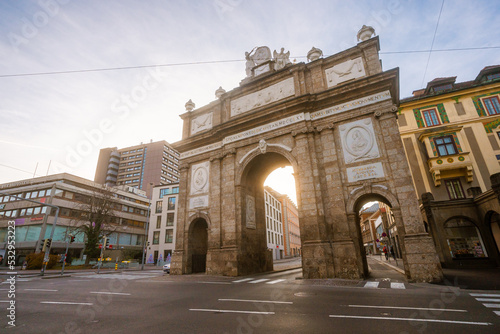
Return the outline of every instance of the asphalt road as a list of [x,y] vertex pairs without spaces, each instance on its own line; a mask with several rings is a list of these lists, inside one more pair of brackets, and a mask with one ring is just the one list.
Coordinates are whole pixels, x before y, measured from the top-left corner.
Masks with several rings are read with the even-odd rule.
[[371,263],[376,277],[367,281],[321,280],[302,280],[300,269],[277,273],[233,278],[202,275],[168,276],[157,270],[97,275],[93,273],[74,274],[70,277],[53,279],[17,278],[15,288],[15,328],[8,325],[9,290],[12,286],[7,282],[0,283],[0,333],[291,333],[434,333],[441,332],[464,333],[500,333],[500,291],[471,291],[452,286],[438,286],[426,284],[408,284],[403,277],[391,277],[395,272],[383,273],[384,268]]

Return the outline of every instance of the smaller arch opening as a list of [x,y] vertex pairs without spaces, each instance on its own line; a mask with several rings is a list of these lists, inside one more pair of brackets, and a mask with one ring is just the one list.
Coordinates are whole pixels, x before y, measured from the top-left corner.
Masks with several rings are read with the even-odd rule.
[[488,256],[480,233],[476,225],[471,220],[461,217],[454,217],[445,222],[443,226],[444,228],[446,240],[449,248],[450,253],[453,259],[476,258],[483,258]]
[[201,273],[206,271],[206,258],[208,247],[208,225],[205,219],[201,218],[196,218],[191,224],[189,231],[189,258],[191,261],[191,273]]

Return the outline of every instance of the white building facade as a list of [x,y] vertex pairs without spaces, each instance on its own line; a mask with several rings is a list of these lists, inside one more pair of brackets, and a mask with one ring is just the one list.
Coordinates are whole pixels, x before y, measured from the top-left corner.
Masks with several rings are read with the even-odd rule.
[[266,225],[267,245],[268,249],[272,250],[273,254],[273,260],[283,259],[284,255],[283,225],[282,216],[282,204],[276,197],[271,194],[272,189],[268,187],[264,187],[264,193],[266,212]]
[[148,242],[146,260],[146,264],[151,264],[162,265],[170,260],[175,246],[175,241],[177,214],[177,205],[179,189],[179,184],[171,184],[167,185],[160,185],[153,188],[151,204],[151,208],[148,233]]

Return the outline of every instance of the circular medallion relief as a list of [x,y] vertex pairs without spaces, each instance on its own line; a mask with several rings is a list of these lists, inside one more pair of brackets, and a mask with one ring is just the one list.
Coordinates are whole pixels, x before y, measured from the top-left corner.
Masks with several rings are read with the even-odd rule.
[[203,190],[208,181],[208,175],[207,171],[205,167],[199,167],[194,171],[193,178],[193,187],[197,190]]
[[454,159],[452,158],[448,158],[447,161],[449,163],[453,163],[454,161]]
[[373,138],[369,130],[364,126],[358,125],[348,130],[344,135],[345,149],[352,155],[356,157],[360,157],[365,155],[370,152],[372,148],[374,143]]

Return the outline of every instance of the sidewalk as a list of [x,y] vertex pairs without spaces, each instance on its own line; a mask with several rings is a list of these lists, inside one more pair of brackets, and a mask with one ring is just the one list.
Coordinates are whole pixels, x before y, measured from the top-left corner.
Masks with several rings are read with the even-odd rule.
[[391,268],[404,275],[404,267],[403,260],[399,258],[395,260],[392,256],[388,258],[390,259],[386,260],[384,255],[366,255],[367,259],[371,259],[383,264]]

